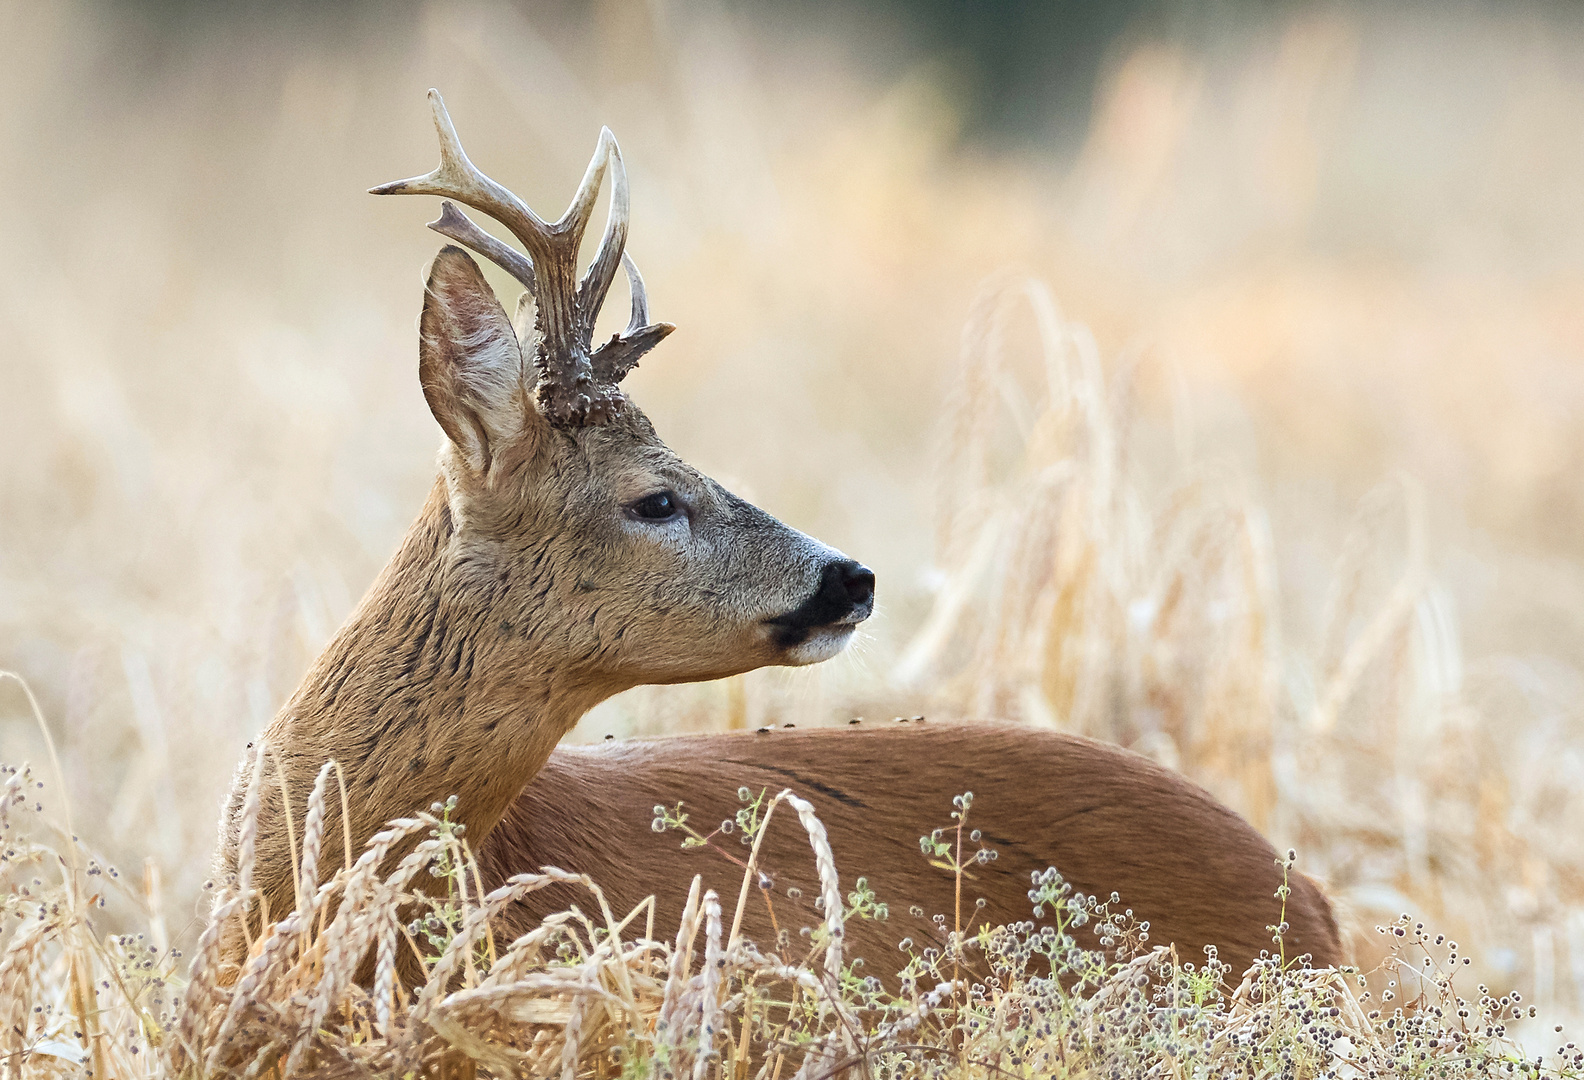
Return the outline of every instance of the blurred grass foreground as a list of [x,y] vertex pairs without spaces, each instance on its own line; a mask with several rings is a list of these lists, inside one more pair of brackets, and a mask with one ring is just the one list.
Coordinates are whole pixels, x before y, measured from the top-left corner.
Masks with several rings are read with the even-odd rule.
[[[1071,1049],[1127,997],[1129,971],[1098,973],[1117,997],[1042,1003],[1073,1024],[1019,1044],[967,995],[881,1003],[735,952],[725,985],[700,984],[691,956],[722,948],[718,910],[570,918],[508,960],[476,895],[446,916],[429,987],[397,1010],[334,973],[298,926],[259,969],[285,1011],[250,1014],[194,974],[187,1000],[174,1004],[207,924],[213,824],[234,764],[388,556],[431,482],[436,434],[413,375],[422,268],[437,246],[420,208],[362,192],[433,162],[423,89],[442,86],[476,160],[538,208],[563,205],[603,123],[618,133],[634,184],[634,240],[656,315],[681,327],[627,382],[668,443],[728,486],[877,569],[881,607],[861,647],[819,668],[628,693],[589,714],[576,737],[912,715],[1016,718],[1114,740],[1182,770],[1251,819],[1335,898],[1374,998],[1357,1000],[1333,975],[1277,971],[1212,1001],[1196,976],[1141,950],[1136,962],[1195,1000],[1205,1063],[1250,1047],[1310,1069],[1320,1046],[1399,1046],[1380,1075],[1414,1075],[1454,1041],[1368,1015],[1418,998],[1415,1025],[1461,993],[1483,1022],[1563,1069],[1552,1028],[1584,1010],[1584,389],[1584,21],[1562,6],[1150,9],[1101,41],[1079,75],[1026,60],[1020,109],[989,109],[998,85],[967,50],[938,45],[900,5],[445,4],[259,8],[0,3],[0,517],[0,666],[26,677],[56,743],[58,778],[27,695],[0,681],[0,756],[9,772],[0,993],[0,1075],[23,1068],[122,1076],[300,1065],[321,1050],[282,1035],[338,1022],[345,1068],[622,1073],[619,1032],[649,1025],[644,1062],[697,1075],[738,1075],[732,1048],[692,1057],[716,1007],[752,1011],[757,978],[815,1009],[785,1072],[816,1076],[861,1052],[841,1018],[927,1034],[962,1057],[969,1018],[1005,1035],[984,1075],[1047,1075],[1056,1045],[1077,1076],[1160,1064]],[[348,869],[335,886],[376,946],[402,892]],[[482,1000],[551,1034],[524,1048],[467,1042]],[[1309,1044],[1272,1018],[1351,1008]],[[1388,939],[1434,952],[1430,968],[1381,967]],[[1176,1022],[1150,1002],[1130,1054]],[[442,820],[415,829],[465,864]],[[1472,963],[1444,988],[1448,938]],[[89,1004],[108,979],[124,1008]],[[953,4],[920,8],[950,31]],[[982,947],[1026,958],[1029,942]]]

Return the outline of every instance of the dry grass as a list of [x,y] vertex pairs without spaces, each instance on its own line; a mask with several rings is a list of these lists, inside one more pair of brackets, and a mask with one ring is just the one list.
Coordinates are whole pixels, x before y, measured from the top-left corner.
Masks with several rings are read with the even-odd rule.
[[[1122,901],[1074,894],[1053,867],[1031,881],[1032,922],[995,927],[941,912],[944,945],[919,949],[906,938],[897,993],[842,957],[845,921],[887,916],[860,879],[845,901],[824,829],[811,805],[790,791],[745,801],[737,821],[753,844],[729,932],[720,898],[696,879],[672,942],[657,940],[652,901],[618,918],[593,880],[552,868],[516,875],[487,895],[451,802],[387,824],[355,860],[318,888],[301,887],[296,911],[263,928],[239,971],[219,962],[226,927],[244,923],[251,903],[249,845],[265,771],[255,763],[244,819],[240,878],[220,889],[190,965],[143,934],[104,937],[96,927],[105,874],[83,843],[65,834],[50,842],[30,769],[3,769],[0,875],[12,891],[0,921],[0,1072],[7,1076],[625,1077],[765,1078],[889,1077],[1584,1077],[1584,1052],[1567,1043],[1549,1060],[1525,1057],[1507,1026],[1534,1011],[1516,994],[1469,993],[1458,947],[1403,918],[1377,930],[1392,941],[1379,1008],[1355,970],[1312,969],[1284,952],[1276,925],[1272,951],[1239,978],[1210,954],[1198,965],[1149,942],[1148,925],[1134,922]],[[785,943],[765,951],[738,933],[743,907],[754,900],[759,844],[783,803],[796,812],[819,872],[823,923],[804,930],[804,956]],[[575,905],[511,942],[494,936],[498,914],[518,897],[556,883],[586,887],[591,915]],[[973,796],[962,794],[947,826],[920,838],[925,860],[956,875],[994,855],[968,829]],[[299,881],[313,882],[333,769],[324,768],[310,797]],[[387,855],[411,836],[424,836],[392,869]],[[682,823],[657,806],[656,831]],[[400,956],[411,957],[412,979],[399,977]]]
[[[1584,857],[1573,743],[1558,726],[1546,733],[1557,764],[1537,760],[1537,743],[1514,752],[1497,735],[1514,717],[1479,701],[1466,677],[1450,600],[1428,566],[1426,494],[1412,478],[1396,476],[1364,497],[1342,545],[1314,654],[1302,655],[1283,642],[1276,562],[1267,514],[1225,470],[1181,468],[1152,497],[1127,461],[1141,446],[1135,402],[1143,365],[1122,365],[1109,383],[1088,329],[1063,319],[1042,283],[1015,277],[987,286],[967,327],[940,481],[942,563],[950,566],[934,608],[897,668],[902,684],[927,684],[939,707],[965,715],[1013,715],[1132,746],[1198,778],[1268,832],[1294,840],[1355,925],[1416,909],[1462,940],[1529,952],[1531,978],[1548,1010],[1584,1005]],[[1029,314],[1038,336],[1032,387],[1005,355],[1006,325],[1020,311]],[[1559,953],[1571,963],[1572,986],[1554,970]],[[1363,934],[1355,946],[1370,960],[1377,947]]]
[[[940,706],[965,716],[1010,715],[1130,745],[1198,778],[1266,831],[1289,838],[1359,921],[1407,908],[1424,912],[1461,938],[1529,950],[1544,999],[1579,1006],[1584,991],[1580,885],[1584,880],[1576,773],[1569,766],[1577,744],[1552,727],[1556,766],[1501,745],[1497,733],[1514,718],[1480,703],[1466,680],[1449,598],[1428,567],[1425,494],[1414,480],[1396,476],[1365,496],[1343,542],[1314,654],[1303,655],[1283,642],[1276,561],[1266,512],[1225,469],[1182,468],[1154,496],[1142,489],[1127,460],[1141,445],[1134,405],[1142,368],[1122,366],[1110,384],[1087,328],[1064,320],[1040,282],[1017,277],[987,286],[969,324],[940,481],[942,563],[954,568],[896,672],[904,685],[926,683]],[[1035,388],[1008,363],[1004,342],[1008,320],[1024,310],[1038,332]],[[1574,986],[1554,973],[1558,930],[1567,935]]]
[[[29,210],[0,220],[0,664],[28,676],[57,732],[60,765],[29,847],[7,864],[5,993],[28,1038],[114,1056],[96,1075],[155,1073],[153,1041],[179,1023],[170,994],[204,928],[214,817],[232,765],[386,557],[431,478],[434,433],[411,374],[419,269],[435,247],[416,213],[360,194],[433,158],[421,90],[442,85],[476,158],[543,207],[564,199],[602,121],[617,130],[635,174],[635,243],[658,313],[683,328],[633,379],[634,393],[685,457],[879,570],[882,609],[862,650],[818,670],[627,694],[588,717],[579,737],[908,713],[1015,716],[1112,738],[1183,769],[1302,855],[1352,920],[1364,968],[1386,954],[1372,927],[1411,910],[1464,945],[1470,979],[1521,991],[1540,1016],[1507,1022],[1514,1037],[1549,1053],[1554,1023],[1584,1012],[1584,550],[1579,549],[1584,280],[1578,27],[1556,11],[1471,12],[1418,22],[1391,10],[1294,15],[1193,48],[1147,43],[1114,60],[1078,155],[963,149],[940,73],[843,51],[822,34],[767,36],[729,11],[600,6],[596,17],[435,3],[411,18],[275,25],[214,19],[159,30],[137,13],[57,3],[0,5],[0,194]],[[237,1014],[232,1027],[295,1042],[321,972],[300,936],[258,973],[288,988],[277,1015]],[[384,1030],[412,1015],[395,995],[389,1017],[345,986],[321,1002],[352,1067],[394,1060]],[[630,924],[598,977],[626,969],[647,1017],[695,979]],[[0,761],[50,760],[25,698],[0,685]],[[378,952],[400,890],[365,879],[356,903]],[[1275,1022],[1285,992],[1226,1004],[1210,1025]],[[442,1053],[439,1030],[402,1027],[403,1053]],[[710,918],[703,900],[682,927],[707,952]],[[591,996],[582,1040],[616,1039]],[[444,1000],[489,977],[476,956]]]

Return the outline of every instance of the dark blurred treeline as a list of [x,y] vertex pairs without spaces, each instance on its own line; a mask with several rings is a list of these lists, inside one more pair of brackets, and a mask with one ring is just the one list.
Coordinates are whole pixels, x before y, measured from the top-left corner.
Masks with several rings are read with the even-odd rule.
[[1229,44],[1246,32],[1263,28],[1303,4],[1293,0],[855,0],[735,0],[732,6],[762,19],[769,26],[791,30],[845,23],[875,64],[938,64],[961,112],[965,138],[1000,142],[1038,138],[1047,148],[1077,139],[1088,126],[1090,107],[1105,65],[1138,40],[1170,41],[1205,48]]
[[[641,4],[657,19],[684,18],[690,10],[725,11],[771,34],[821,34],[844,44],[877,73],[927,66],[952,97],[966,140],[1004,143],[1038,139],[1048,148],[1072,141],[1087,127],[1091,102],[1106,64],[1137,39],[1165,40],[1207,48],[1230,45],[1245,32],[1260,30],[1302,4],[1295,0],[718,0],[706,5],[645,0],[519,0],[518,7],[535,21],[562,26],[599,18],[599,8]],[[306,42],[355,49],[372,34],[387,37],[419,22],[424,0],[125,0],[112,6],[130,18],[127,60],[154,67],[192,35],[247,32],[251,28],[301,34]]]

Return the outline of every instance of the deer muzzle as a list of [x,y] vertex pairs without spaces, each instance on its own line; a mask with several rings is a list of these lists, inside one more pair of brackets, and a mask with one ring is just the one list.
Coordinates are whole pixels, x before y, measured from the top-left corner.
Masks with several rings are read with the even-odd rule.
[[816,639],[826,640],[839,651],[856,626],[868,618],[873,611],[875,576],[871,570],[851,559],[842,558],[830,561],[822,568],[818,587],[812,595],[792,611],[766,620],[766,624],[773,629],[773,639],[779,647],[790,650],[813,644]]

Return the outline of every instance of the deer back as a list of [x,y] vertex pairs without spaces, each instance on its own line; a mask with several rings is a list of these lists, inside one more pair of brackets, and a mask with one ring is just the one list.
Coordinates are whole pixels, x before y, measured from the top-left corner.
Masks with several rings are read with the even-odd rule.
[[[996,861],[972,867],[963,891],[965,912],[988,926],[1029,920],[1031,875],[1054,866],[1077,890],[1104,898],[1115,891],[1138,918],[1150,922],[1150,944],[1176,944],[1182,958],[1198,962],[1209,944],[1239,973],[1272,943],[1269,927],[1287,919],[1287,955],[1310,954],[1318,965],[1340,963],[1343,950],[1329,903],[1314,881],[1293,873],[1285,909],[1276,894],[1284,879],[1275,850],[1252,826],[1200,787],[1132,752],[1076,736],[1014,725],[915,723],[841,729],[778,729],[762,734],[701,735],[558,748],[520,794],[480,852],[483,866],[496,879],[548,865],[590,874],[624,912],[653,892],[660,926],[679,918],[694,874],[725,896],[736,896],[742,870],[711,849],[680,852],[675,834],[657,836],[650,828],[653,806],[682,801],[692,823],[707,833],[738,809],[737,788],[792,790],[813,802],[825,826],[845,890],[861,875],[890,910],[887,921],[849,921],[846,948],[866,960],[867,972],[887,980],[904,964],[896,945],[904,936],[925,943],[938,934],[932,916],[954,917],[955,879],[921,855],[919,837],[948,822],[953,796],[972,790],[971,824],[997,853]],[[794,818],[773,822],[760,859],[776,883],[771,896],[779,926],[796,932],[821,920],[812,903],[820,893],[809,843]],[[566,890],[534,894],[509,915],[516,928],[526,928],[579,897]],[[769,911],[759,897],[749,897],[745,933],[766,949],[775,943]],[[717,838],[742,854],[733,835]]]

